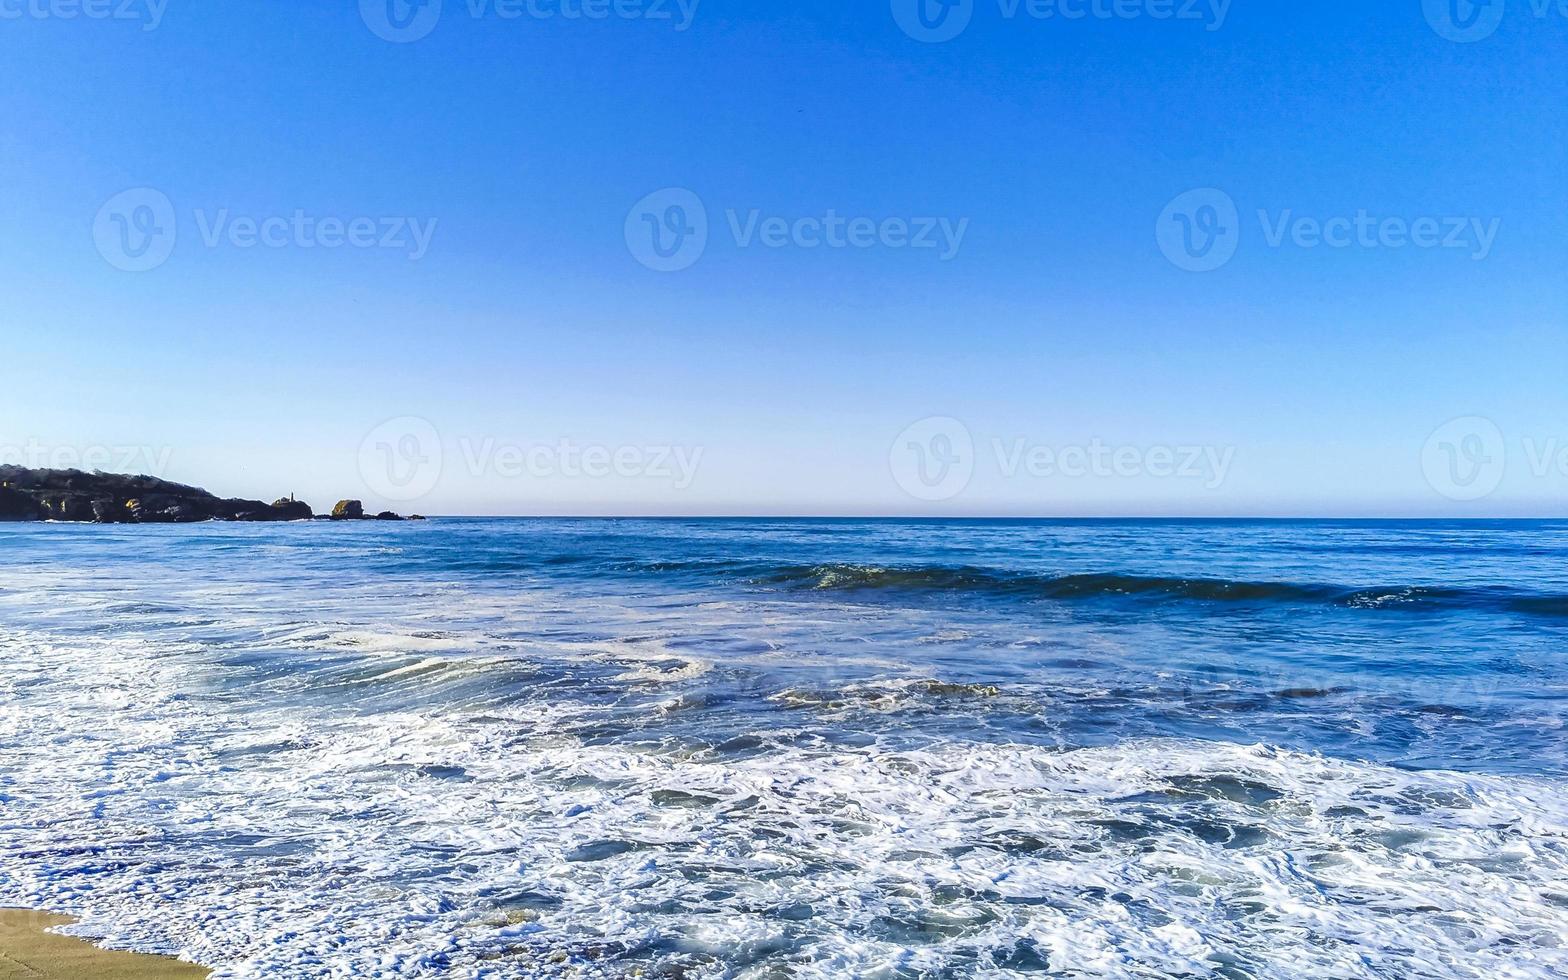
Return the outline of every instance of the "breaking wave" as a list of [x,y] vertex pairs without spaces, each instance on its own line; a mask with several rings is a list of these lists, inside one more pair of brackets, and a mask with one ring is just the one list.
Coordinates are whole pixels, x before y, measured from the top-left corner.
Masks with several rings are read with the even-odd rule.
[[970,567],[928,566],[902,568],[840,564],[783,567],[755,578],[756,583],[781,587],[845,592],[887,590],[982,593],[995,595],[1055,599],[1086,599],[1121,596],[1220,602],[1322,604],[1356,608],[1502,608],[1541,615],[1568,616],[1568,596],[1516,593],[1501,589],[1466,589],[1411,585],[1359,588],[1323,584],[1246,581],[1108,573],[1045,575]]

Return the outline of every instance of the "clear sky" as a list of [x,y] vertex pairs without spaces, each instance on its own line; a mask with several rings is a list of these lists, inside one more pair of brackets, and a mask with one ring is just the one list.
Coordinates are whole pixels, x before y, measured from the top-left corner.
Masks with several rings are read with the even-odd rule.
[[457,0],[411,9],[401,0],[0,0],[0,351],[0,458],[144,470],[253,498],[294,492],[323,510],[340,496],[425,513],[1243,515],[1560,515],[1568,511],[1568,13],[1541,0],[1315,3],[1112,0],[925,0],[766,0]]

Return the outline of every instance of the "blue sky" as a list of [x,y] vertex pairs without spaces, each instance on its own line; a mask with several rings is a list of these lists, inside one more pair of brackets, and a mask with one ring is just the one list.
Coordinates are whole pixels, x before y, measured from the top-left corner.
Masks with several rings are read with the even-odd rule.
[[[0,329],[9,368],[0,391],[0,458],[144,469],[245,497],[295,492],[322,509],[341,496],[428,513],[1247,515],[1558,515],[1568,491],[1568,15],[1540,0],[1507,0],[1459,42],[1443,3],[1297,4],[969,0],[963,32],[938,43],[901,28],[895,3],[624,0],[595,20],[575,1],[446,0],[424,36],[389,41],[378,3],[143,0],[1,0]],[[665,272],[638,236],[675,215],[702,224],[706,245]],[[1230,203],[1220,251],[1183,261],[1180,219],[1210,229]],[[829,215],[863,232],[860,245],[828,246]],[[1314,227],[1353,228],[1372,229],[1323,245]],[[364,246],[339,242],[358,220]]]

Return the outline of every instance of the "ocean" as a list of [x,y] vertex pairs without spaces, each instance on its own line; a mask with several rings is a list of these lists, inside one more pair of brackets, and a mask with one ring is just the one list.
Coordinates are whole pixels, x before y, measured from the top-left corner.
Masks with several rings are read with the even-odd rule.
[[1568,522],[625,520],[438,519],[425,523],[140,526],[0,525],[0,904],[78,915],[75,931],[119,948],[186,955],[226,977],[705,977],[1516,978],[1568,975]]

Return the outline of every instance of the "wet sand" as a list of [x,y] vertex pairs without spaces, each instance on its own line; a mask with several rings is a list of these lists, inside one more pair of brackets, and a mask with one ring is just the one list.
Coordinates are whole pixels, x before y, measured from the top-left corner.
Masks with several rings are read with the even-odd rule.
[[0,910],[0,980],[199,980],[207,976],[207,970],[169,958],[103,950],[83,940],[47,933],[48,929],[71,922],[70,918],[23,910]]

